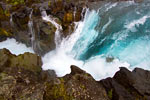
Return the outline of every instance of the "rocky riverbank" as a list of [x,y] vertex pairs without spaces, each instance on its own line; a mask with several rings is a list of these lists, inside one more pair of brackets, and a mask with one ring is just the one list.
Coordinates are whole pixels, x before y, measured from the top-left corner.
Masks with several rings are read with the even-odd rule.
[[40,57],[34,54],[28,53],[23,54],[17,56],[12,54],[6,49],[1,49],[0,52],[0,100],[149,100],[150,98],[150,83],[149,79],[150,75],[150,71],[148,71],[141,69],[137,68],[132,71],[132,72],[123,67],[115,74],[113,78],[109,78],[99,81],[95,81],[92,77],[92,76],[88,74],[84,71],[75,66],[71,66],[71,73],[65,76],[60,78],[56,76],[55,72],[53,70],[43,71],[41,69],[42,62]]

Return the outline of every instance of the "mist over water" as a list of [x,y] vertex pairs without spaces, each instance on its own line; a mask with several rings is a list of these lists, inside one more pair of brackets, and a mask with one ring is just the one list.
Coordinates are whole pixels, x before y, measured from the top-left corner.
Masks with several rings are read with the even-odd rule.
[[[51,69],[55,70],[57,75],[60,77],[70,73],[70,66],[75,65],[79,67],[92,75],[94,79],[99,80],[108,77],[112,77],[115,73],[115,72],[119,70],[119,67],[126,67],[131,70],[137,67],[139,67],[150,70],[150,3],[148,0],[141,3],[134,3],[134,1],[123,2],[113,3],[107,3],[102,6],[97,10],[92,10],[86,9],[84,20],[75,23],[75,31],[71,35],[67,37],[62,39],[60,37],[61,32],[59,32],[60,26],[56,23],[54,21],[52,17],[45,14],[43,16],[43,20],[49,21],[57,27],[56,36],[55,34],[56,49],[48,53],[42,58],[43,64],[42,68],[45,70]],[[11,43],[16,43],[15,40],[8,39],[8,40],[0,43],[0,48],[6,47],[5,42],[13,47],[22,46],[17,44],[12,45]],[[31,48],[27,48],[21,47],[18,49],[12,50],[12,52],[17,54],[22,53],[25,51],[28,52],[33,52]],[[57,39],[61,39],[62,40],[57,41]],[[23,52],[19,49],[22,48]],[[14,42],[9,42],[9,41],[13,41]],[[7,48],[10,49],[12,48]]]

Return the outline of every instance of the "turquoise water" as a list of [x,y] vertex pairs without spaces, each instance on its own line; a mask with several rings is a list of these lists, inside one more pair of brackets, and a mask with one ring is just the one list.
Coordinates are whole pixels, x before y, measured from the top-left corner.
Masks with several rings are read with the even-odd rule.
[[[149,68],[150,56],[150,3],[148,2],[140,3],[126,2],[122,2],[120,3],[110,3],[105,5],[97,11],[94,11],[94,12],[90,14],[91,19],[90,17],[85,23],[82,32],[80,33],[80,37],[75,44],[72,50],[72,52],[76,52],[75,58],[79,60],[85,61],[91,58],[99,55],[103,55],[103,57],[112,57],[120,60],[121,61],[128,62],[133,68],[136,67],[140,67]],[[107,8],[110,7],[110,9]]]

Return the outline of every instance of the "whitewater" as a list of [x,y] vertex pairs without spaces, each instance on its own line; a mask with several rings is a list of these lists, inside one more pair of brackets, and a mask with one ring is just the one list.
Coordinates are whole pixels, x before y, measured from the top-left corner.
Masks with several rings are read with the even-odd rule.
[[[56,49],[49,52],[42,57],[43,64],[42,69],[46,70],[50,69],[55,71],[58,77],[61,77],[71,72],[70,67],[71,65],[75,65],[89,73],[93,76],[95,80],[99,80],[108,77],[112,77],[115,73],[115,72],[119,70],[119,67],[125,67],[132,71],[136,67],[140,67],[145,69],[150,70],[150,11],[150,2],[146,1],[142,3],[136,3],[133,1],[125,1],[127,2],[110,3],[106,3],[97,10],[90,10],[86,7],[86,12],[83,20],[79,22],[75,22],[75,31],[69,36],[65,38],[61,38],[61,34],[60,30],[62,30],[61,26],[55,22],[54,18],[53,18],[45,13],[47,12],[43,12],[43,17],[42,15],[43,20],[48,21],[55,25],[57,29],[55,35]],[[27,47],[23,44],[17,42],[13,39],[7,39],[6,41],[0,42],[0,49],[5,48],[9,49],[12,53],[17,55],[26,52],[30,52],[35,53],[31,48]]]

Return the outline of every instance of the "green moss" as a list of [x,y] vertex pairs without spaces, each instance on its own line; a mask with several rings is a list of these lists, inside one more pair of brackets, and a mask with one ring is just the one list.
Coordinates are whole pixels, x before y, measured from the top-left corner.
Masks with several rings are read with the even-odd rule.
[[0,20],[8,20],[10,16],[10,13],[8,9],[6,9],[4,10],[0,4]]
[[6,0],[6,2],[12,5],[25,4],[25,0]]
[[6,77],[7,77],[9,76],[5,73],[0,73],[0,81],[4,79]]
[[12,36],[12,34],[8,32],[4,29],[0,28],[0,36],[3,35],[4,36],[8,36],[6,37]]
[[55,100],[60,100],[58,99],[63,100],[73,100],[73,97],[72,96],[67,94],[65,87],[63,78],[62,77],[59,81],[61,82],[58,84],[54,84],[46,83],[47,88],[46,91],[46,99],[44,100],[50,100],[48,99]]
[[109,92],[108,90],[108,96],[111,100],[112,98],[112,94],[113,90],[112,88]]
[[72,22],[74,18],[73,17],[73,12],[69,12],[65,14],[63,20],[65,23],[71,23]]
[[51,8],[52,3],[50,0],[48,3],[49,8],[50,6]]

